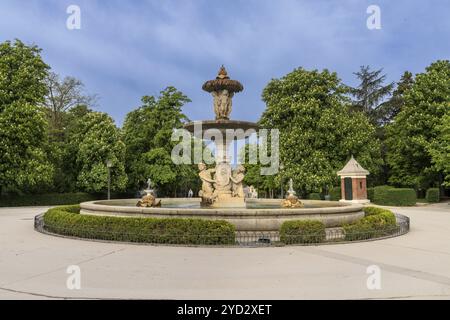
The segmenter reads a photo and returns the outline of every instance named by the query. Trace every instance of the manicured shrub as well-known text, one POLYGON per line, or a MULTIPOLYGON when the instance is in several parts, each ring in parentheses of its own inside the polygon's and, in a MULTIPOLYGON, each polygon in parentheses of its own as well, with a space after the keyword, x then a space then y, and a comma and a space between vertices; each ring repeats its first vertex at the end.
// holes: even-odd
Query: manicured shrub
POLYGON ((396 220, 395 215, 392 211, 382 208, 374 207, 365 207, 363 210, 365 214, 365 217, 376 215, 383 217, 388 224, 394 225, 396 224, 396 220))
POLYGON ((320 193, 310 193, 308 197, 308 199, 313 200, 322 200, 321 195, 320 193))
POLYGON ((426 200, 430 203, 436 203, 440 201, 440 193, 439 188, 431 188, 427 190, 426 195, 426 200))
POLYGON ((85 215, 78 214, 80 209, 79 206, 68 206, 54 208, 47 211, 44 216, 45 229, 50 232, 58 234, 83 238, 147 243, 182 244, 207 245, 222 245, 235 243, 235 227, 231 223, 221 220, 192 219, 174 218, 136 218, 101 216, 85 215))
POLYGON ((345 240, 349 241, 369 239, 379 237, 386 236, 398 231, 395 215, 389 210, 381 208, 371 207, 364 207, 365 217, 354 223, 343 226, 345 236, 345 240))
POLYGON ((373 202, 374 196, 374 188, 367 188, 367 198, 371 201, 373 202))
POLYGON ((334 188, 330 190, 329 195, 330 193, 330 200, 333 201, 339 201, 341 198, 341 188, 339 187, 334 187, 334 188))
POLYGON ((280 241, 286 244, 313 243, 319 243, 325 241, 326 237, 325 226, 321 221, 315 220, 293 220, 291 221, 287 221, 282 224, 280 230, 280 241))
POLYGON ((32 206, 41 206, 64 205, 77 204, 83 202, 92 201, 100 199, 102 196, 87 194, 89 193, 51 193, 47 194, 41 194, 19 195, 12 195, 4 196, 0 197, 0 207, 9 207, 32 206))
POLYGON ((379 205, 396 206, 412 206, 416 204, 416 193, 414 189, 408 188, 397 188, 385 186, 379 186, 374 188, 374 192, 373 201, 374 203, 379 205))

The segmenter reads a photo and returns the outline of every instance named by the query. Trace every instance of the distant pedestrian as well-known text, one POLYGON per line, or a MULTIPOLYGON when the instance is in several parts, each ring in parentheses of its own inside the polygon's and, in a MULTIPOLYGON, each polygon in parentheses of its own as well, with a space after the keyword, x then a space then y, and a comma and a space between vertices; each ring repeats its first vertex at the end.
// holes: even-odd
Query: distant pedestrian
POLYGON ((192 189, 189 189, 188 194, 188 198, 192 198, 193 197, 193 193, 192 189))

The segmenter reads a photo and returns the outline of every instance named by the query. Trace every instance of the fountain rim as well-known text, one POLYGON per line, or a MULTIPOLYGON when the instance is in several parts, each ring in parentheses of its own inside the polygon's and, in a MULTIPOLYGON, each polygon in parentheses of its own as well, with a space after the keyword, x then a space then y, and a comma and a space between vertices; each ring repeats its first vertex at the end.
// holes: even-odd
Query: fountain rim
POLYGON ((247 121, 235 120, 226 120, 222 119, 220 120, 206 120, 192 121, 184 124, 184 128, 190 132, 194 132, 194 126, 201 124, 202 126, 202 131, 210 129, 216 129, 221 130, 232 129, 236 130, 237 129, 247 130, 251 129, 258 130, 260 126, 256 123, 247 121))
MULTIPOLYGON (((99 200, 80 203, 82 213, 88 214, 92 212, 105 213, 145 214, 168 215, 184 215, 209 216, 213 215, 228 216, 280 216, 322 214, 335 214, 350 213, 363 210, 363 204, 344 203, 336 201, 310 200, 300 200, 307 204, 336 204, 336 206, 328 206, 312 208, 226 208, 194 208, 172 207, 168 208, 158 207, 145 208, 113 204, 122 201, 134 201, 139 199, 116 199, 114 200, 99 200), (111 204, 104 204, 110 202, 111 204)), ((165 201, 184 202, 190 202, 195 203, 200 201, 200 198, 158 198, 164 203, 165 201)), ((249 202, 273 203, 277 202, 281 202, 281 199, 251 199, 249 202)))

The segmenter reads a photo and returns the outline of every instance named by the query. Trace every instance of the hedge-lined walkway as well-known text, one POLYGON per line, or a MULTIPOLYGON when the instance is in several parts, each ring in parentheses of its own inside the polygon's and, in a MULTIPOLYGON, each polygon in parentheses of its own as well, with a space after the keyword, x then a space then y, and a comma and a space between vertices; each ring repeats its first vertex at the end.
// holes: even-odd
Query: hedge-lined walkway
POLYGON ((450 298, 450 206, 442 203, 418 207, 404 208, 393 208, 394 212, 409 216, 411 220, 411 231, 403 236, 379 241, 316 247, 220 248, 175 247, 130 245, 71 240, 44 235, 33 230, 33 217, 45 210, 41 208, 0 208, 0 269, 0 298, 49 298, 53 297, 94 298, 177 298, 238 299, 363 298, 400 298, 417 297, 450 298), (373 264, 380 266, 382 273, 382 290, 369 291, 366 287, 366 268, 373 264), (70 265, 79 265, 82 273, 82 289, 70 291, 66 287, 66 268, 70 265))

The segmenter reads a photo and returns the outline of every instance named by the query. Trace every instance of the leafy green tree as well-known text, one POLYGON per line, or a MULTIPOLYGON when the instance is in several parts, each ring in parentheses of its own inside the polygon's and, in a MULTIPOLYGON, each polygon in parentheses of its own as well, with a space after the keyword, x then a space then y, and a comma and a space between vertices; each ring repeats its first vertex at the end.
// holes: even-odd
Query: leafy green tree
POLYGON ((78 154, 79 143, 73 143, 73 138, 76 133, 81 131, 85 125, 83 122, 83 117, 87 114, 93 112, 85 105, 78 105, 62 113, 63 129, 63 134, 59 137, 63 140, 52 139, 48 145, 48 152, 49 158, 54 166, 53 191, 62 192, 73 192, 78 191, 77 182, 79 171, 76 161, 78 154))
POLYGON ((348 90, 335 73, 331 73, 327 70, 320 72, 316 70, 310 71, 299 68, 279 79, 272 79, 263 91, 263 99, 267 106, 260 120, 260 125, 265 128, 270 129, 276 128, 280 130, 280 162, 284 164, 284 179, 293 178, 296 189, 304 195, 309 192, 331 187, 338 182, 337 171, 341 169, 352 153, 359 162, 373 174, 379 170, 380 161, 380 148, 379 143, 375 136, 375 130, 364 114, 359 112, 353 113, 349 112, 349 100, 345 96, 348 90))
POLYGON ((143 96, 142 101, 143 105, 127 115, 123 129, 126 148, 126 171, 129 177, 128 188, 132 190, 136 190, 144 186, 148 178, 152 179, 161 194, 175 194, 177 190, 185 192, 191 182, 195 180, 198 184, 195 166, 190 165, 174 164, 171 158, 172 148, 178 143, 171 141, 173 130, 177 128, 181 128, 188 119, 182 112, 182 107, 191 100, 174 87, 168 87, 160 93, 159 97, 149 96, 143 96))
POLYGON ((48 160, 44 151, 47 134, 45 115, 42 109, 23 102, 13 102, 12 104, 5 106, 0 114, 0 189, 5 186, 8 190, 25 191, 37 191, 40 187, 49 185, 52 179, 53 167, 48 160))
POLYGON ((394 83, 383 85, 386 79, 386 75, 381 75, 383 69, 371 71, 369 66, 361 66, 359 72, 354 73, 361 83, 355 88, 350 88, 350 94, 354 97, 352 109, 358 111, 360 111, 366 114, 373 124, 377 124, 379 122, 377 109, 380 107, 380 103, 384 101, 382 100, 393 91, 394 83))
POLYGON ((450 61, 436 61, 426 68, 426 72, 417 75, 414 84, 404 95, 404 106, 398 115, 394 118, 394 122, 387 127, 387 139, 388 151, 387 158, 390 169, 390 176, 389 181, 394 184, 402 186, 410 186, 420 189, 424 189, 436 183, 439 179, 440 158, 438 154, 445 153, 445 149, 441 149, 441 145, 438 141, 446 124, 442 125, 442 121, 449 112, 450 90, 450 61), (432 165, 432 154, 436 155, 436 165, 432 165))
POLYGON ((438 171, 442 172, 444 186, 450 187, 450 104, 446 111, 446 114, 442 118, 440 124, 436 127, 438 134, 435 140, 429 146, 428 150, 431 156, 434 167, 438 171))
POLYGON ((69 142, 71 145, 72 150, 76 150, 77 183, 79 188, 87 192, 96 193, 102 192, 107 189, 108 177, 108 170, 106 164, 107 160, 112 161, 111 176, 111 191, 121 191, 125 189, 127 181, 127 177, 125 173, 125 146, 121 139, 120 130, 116 127, 112 118, 105 113, 95 112, 90 112, 83 116, 77 124, 77 129, 72 132, 69 142))
POLYGON ((43 111, 38 105, 43 102, 47 90, 44 81, 49 68, 43 61, 40 55, 40 49, 35 46, 27 46, 18 39, 14 42, 7 41, 0 44, 0 195, 3 187, 15 191, 28 191, 39 190, 45 185, 49 184, 53 169, 47 158, 45 151, 47 136, 47 127, 43 111))
POLYGON ((378 125, 376 128, 377 136, 381 143, 381 154, 383 161, 382 168, 382 172, 376 176, 371 176, 376 185, 385 185, 388 183, 389 173, 389 167, 387 163, 386 129, 386 125, 392 122, 395 117, 402 109, 404 105, 404 94, 412 87, 414 80, 412 73, 406 71, 402 76, 390 99, 380 104, 377 108, 373 110, 373 115, 378 125))
POLYGON ((5 107, 17 102, 24 104, 37 105, 43 102, 47 92, 47 88, 44 81, 47 76, 49 66, 45 64, 40 55, 41 49, 35 46, 28 46, 19 40, 13 42, 7 41, 0 44, 0 113, 5 107))

